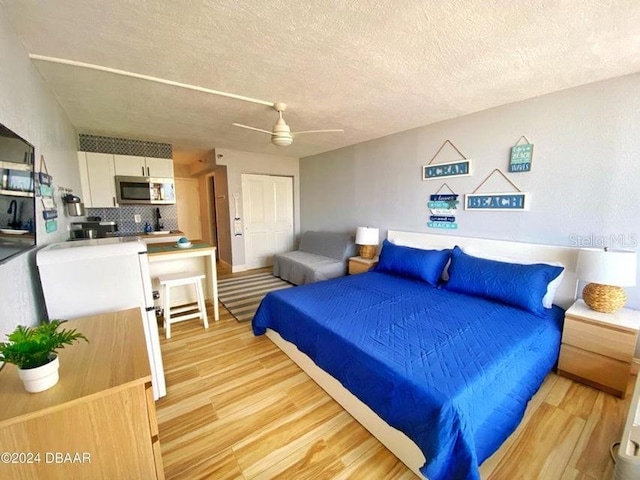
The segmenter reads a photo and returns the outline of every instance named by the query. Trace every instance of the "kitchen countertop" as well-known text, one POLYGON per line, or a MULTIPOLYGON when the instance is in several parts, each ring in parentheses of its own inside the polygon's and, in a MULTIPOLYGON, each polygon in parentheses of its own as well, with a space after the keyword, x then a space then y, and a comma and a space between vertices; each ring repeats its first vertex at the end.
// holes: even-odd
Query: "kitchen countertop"
POLYGON ((35 237, 34 233, 14 234, 12 234, 0 232, 0 237, 10 239, 28 239, 33 240, 35 237))
POLYGON ((135 236, 143 238, 162 238, 178 236, 183 236, 184 232, 177 230, 173 230, 168 233, 164 234, 152 234, 154 233, 149 234, 141 231, 141 232, 126 233, 120 232, 113 232, 108 237, 135 237, 135 236))
POLYGON ((200 240, 191 240, 191 247, 183 248, 177 247, 175 242, 154 243, 147 246, 147 251, 149 256, 178 254, 181 253, 191 252, 195 250, 216 250, 213 246, 200 240))
POLYGON ((192 265, 194 261, 200 259, 201 261, 197 263, 196 269, 200 271, 203 265, 205 270, 207 290, 206 295, 213 305, 214 313, 214 319, 219 321, 219 313, 216 264, 216 247, 198 239, 196 240, 191 240, 192 246, 187 248, 181 248, 176 246, 176 242, 168 242, 147 244, 147 248, 150 273, 153 278, 161 274, 182 272, 191 270, 192 265))

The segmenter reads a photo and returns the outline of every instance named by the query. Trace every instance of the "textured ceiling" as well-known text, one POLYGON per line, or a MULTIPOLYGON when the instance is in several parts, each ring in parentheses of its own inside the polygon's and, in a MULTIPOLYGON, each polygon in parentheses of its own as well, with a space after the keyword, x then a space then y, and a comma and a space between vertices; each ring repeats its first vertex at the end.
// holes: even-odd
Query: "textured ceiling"
POLYGON ((232 127, 233 121, 269 130, 277 117, 268 107, 91 70, 33 60, 79 132, 169 142, 178 151, 195 153, 216 147, 302 157, 565 88, 640 71, 640 1, 546 0, 472 0, 332 1, 251 0, 208 1, 0 0, 6 15, 30 53, 90 63, 271 101, 287 102, 286 120, 294 130, 343 128, 345 133, 300 136, 286 149, 270 145, 268 135, 232 127))

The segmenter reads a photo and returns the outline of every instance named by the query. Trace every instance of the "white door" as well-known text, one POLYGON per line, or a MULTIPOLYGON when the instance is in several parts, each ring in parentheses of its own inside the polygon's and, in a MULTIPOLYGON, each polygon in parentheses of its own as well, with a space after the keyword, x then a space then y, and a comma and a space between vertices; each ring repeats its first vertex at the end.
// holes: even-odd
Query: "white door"
POLYGON ((294 235, 293 226, 293 178, 264 175, 242 174, 242 188, 245 246, 245 264, 247 268, 256 268, 268 266, 273 264, 273 254, 293 250, 294 235))
POLYGON ((177 214, 178 218, 178 227, 185 235, 188 239, 202 239, 201 217, 200 210, 199 181, 195 179, 185 178, 176 178, 175 181, 177 214))

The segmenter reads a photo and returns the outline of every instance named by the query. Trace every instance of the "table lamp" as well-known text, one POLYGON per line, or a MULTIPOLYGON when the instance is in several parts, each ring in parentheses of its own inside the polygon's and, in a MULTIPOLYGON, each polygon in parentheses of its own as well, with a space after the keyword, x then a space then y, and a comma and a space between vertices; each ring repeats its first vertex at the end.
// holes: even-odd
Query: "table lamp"
POLYGON ((584 288, 582 294, 584 302, 593 310, 605 313, 612 313, 623 307, 627 299, 626 294, 623 287, 636 285, 636 269, 637 261, 636 252, 603 248, 605 249, 579 249, 576 272, 578 279, 589 282, 584 288))
POLYGON ((376 248, 379 243, 379 229, 370 227, 358 227, 357 230, 355 244, 360 245, 359 254, 362 258, 369 259, 373 259, 376 254, 376 248))

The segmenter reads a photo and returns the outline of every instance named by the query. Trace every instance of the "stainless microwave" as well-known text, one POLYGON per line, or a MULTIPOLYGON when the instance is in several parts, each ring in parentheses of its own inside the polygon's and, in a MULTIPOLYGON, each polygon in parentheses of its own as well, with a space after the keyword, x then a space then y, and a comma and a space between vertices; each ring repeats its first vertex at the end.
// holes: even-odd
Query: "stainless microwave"
POLYGON ((174 179, 170 178, 140 177, 130 176, 115 176, 117 200, 119 204, 175 204, 175 188, 174 179))

